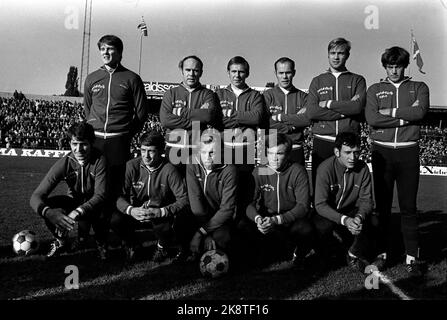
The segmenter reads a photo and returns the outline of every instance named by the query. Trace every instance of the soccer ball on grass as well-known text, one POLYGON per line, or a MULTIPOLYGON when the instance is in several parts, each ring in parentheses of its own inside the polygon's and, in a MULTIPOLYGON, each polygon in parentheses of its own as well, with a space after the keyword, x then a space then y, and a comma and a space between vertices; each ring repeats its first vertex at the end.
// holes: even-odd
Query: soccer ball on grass
POLYGON ((21 256, 25 256, 31 255, 37 251, 39 247, 39 243, 36 234, 32 231, 28 230, 24 230, 14 235, 12 241, 13 245, 13 249, 16 254, 21 256))
POLYGON ((208 278, 216 278, 221 276, 228 272, 229 266, 229 260, 227 255, 223 251, 219 250, 209 250, 204 253, 200 259, 199 268, 200 266, 200 271, 202 275, 208 278))

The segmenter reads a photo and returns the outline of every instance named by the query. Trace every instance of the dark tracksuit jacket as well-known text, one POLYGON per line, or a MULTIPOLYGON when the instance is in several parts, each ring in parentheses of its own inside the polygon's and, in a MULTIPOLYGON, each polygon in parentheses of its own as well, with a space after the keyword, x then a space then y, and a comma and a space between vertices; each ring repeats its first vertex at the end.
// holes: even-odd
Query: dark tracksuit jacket
POLYGON ((255 191, 253 199, 247 208, 246 213, 248 218, 253 221, 258 214, 262 217, 269 216, 276 216, 279 225, 291 225, 295 220, 305 218, 309 211, 310 200, 309 191, 308 176, 304 167, 296 163, 287 163, 281 171, 277 171, 265 165, 254 168, 253 174, 255 181, 255 191))
POLYGON ((165 160, 156 168, 152 171, 147 168, 142 161, 141 156, 127 162, 124 184, 122 193, 117 200, 117 208, 121 213, 128 214, 131 207, 142 207, 144 204, 150 207, 160 208, 166 212, 166 216, 171 217, 176 215, 188 206, 188 202, 187 191, 182 176, 172 164, 165 160))
POLYGON ((147 118, 148 106, 144 85, 139 75, 131 71, 119 64, 117 68, 111 73, 103 66, 99 69, 89 74, 85 80, 84 93, 84 109, 87 122, 93 126, 96 135, 105 138, 128 133, 132 136, 141 130, 147 118))
POLYGON ((340 74, 337 79, 329 70, 325 73, 321 74, 313 79, 309 87, 309 93, 307 103, 307 116, 313 121, 312 130, 313 134, 318 138, 329 141, 335 141, 336 135, 340 132, 349 132, 360 133, 360 122, 364 111, 366 99, 366 80, 360 75, 345 71, 340 74), (332 100, 329 108, 323 108, 319 107, 319 101, 332 100), (351 100, 355 95, 359 95, 359 99, 352 101, 351 100))
POLYGON ((417 142, 420 137, 419 121, 423 119, 429 108, 429 90, 427 85, 422 82, 411 81, 410 78, 406 78, 400 85, 398 89, 388 80, 384 80, 371 86, 368 90, 367 99, 367 104, 365 112, 366 119, 370 127, 370 137, 373 143, 381 144, 381 142, 390 143, 388 147, 392 147, 393 143, 396 148, 400 142, 417 142), (382 109, 393 109, 392 116, 383 115, 378 112, 382 109), (416 100, 420 101, 418 106, 412 106, 416 100))
POLYGON ((372 211, 373 205, 372 198, 371 179, 368 167, 363 161, 358 161, 357 165, 351 170, 343 166, 334 155, 322 162, 317 171, 315 194, 315 207, 318 214, 340 225, 342 215, 348 215, 356 208, 358 208, 357 214, 361 215, 363 219, 372 211))
POLYGON ((198 145, 200 137, 200 133, 194 138, 191 131, 193 121, 200 122, 200 132, 209 127, 218 128, 221 121, 221 111, 215 93, 201 85, 197 86, 191 93, 186 89, 182 83, 178 87, 174 87, 165 92, 162 102, 160 112, 160 120, 162 125, 167 129, 166 138, 167 146, 181 148, 191 148, 198 145))
POLYGON ((234 140, 228 142, 224 135, 224 145, 237 147, 249 145, 251 141, 243 141, 244 134, 256 137, 257 129, 265 126, 263 125, 267 118, 265 104, 263 98, 259 92, 248 87, 237 97, 234 93, 230 85, 225 88, 216 91, 220 104, 223 113, 230 116, 223 116, 223 123, 224 129, 232 129, 233 131, 234 140))
POLYGON ((307 117, 306 112, 298 114, 299 111, 306 110, 307 97, 306 93, 294 87, 293 86, 287 95, 286 95, 277 84, 275 87, 264 92, 263 95, 269 115, 270 129, 276 129, 278 133, 285 133, 291 138, 294 145, 303 145, 304 137, 303 132, 304 128, 310 125, 310 119, 307 117), (280 118, 276 121, 271 118, 275 115, 281 115, 280 118))
POLYGON ((214 231, 235 218, 236 210, 236 199, 238 179, 236 167, 233 165, 220 165, 216 167, 208 174, 198 158, 196 164, 188 165, 186 171, 186 178, 189 200, 192 212, 199 222, 200 227, 199 229, 202 234, 206 234, 214 231))
POLYGON ((32 194, 30 201, 30 205, 35 212, 42 216, 44 211, 49 207, 46 202, 50 194, 61 181, 65 181, 68 187, 68 196, 72 197, 78 204, 77 210, 80 218, 94 214, 100 214, 99 210, 101 209, 104 203, 106 195, 106 166, 104 158, 97 150, 93 149, 89 162, 82 167, 71 152, 56 162, 50 169, 39 185, 32 194))

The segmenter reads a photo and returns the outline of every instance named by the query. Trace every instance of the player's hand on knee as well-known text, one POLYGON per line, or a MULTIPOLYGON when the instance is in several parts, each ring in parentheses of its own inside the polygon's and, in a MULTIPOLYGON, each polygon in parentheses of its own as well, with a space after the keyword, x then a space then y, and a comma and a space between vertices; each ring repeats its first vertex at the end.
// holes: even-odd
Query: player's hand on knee
POLYGON ((74 224, 74 220, 65 215, 65 211, 61 208, 51 208, 46 211, 45 216, 56 228, 63 230, 70 230, 72 229, 74 224))

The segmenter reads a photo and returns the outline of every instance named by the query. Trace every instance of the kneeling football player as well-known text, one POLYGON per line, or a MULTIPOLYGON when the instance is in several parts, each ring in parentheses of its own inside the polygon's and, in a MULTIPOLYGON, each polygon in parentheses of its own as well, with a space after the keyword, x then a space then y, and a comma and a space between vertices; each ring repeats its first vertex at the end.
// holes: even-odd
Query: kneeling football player
POLYGON ((267 151, 267 164, 256 167, 252 173, 255 180, 255 190, 253 198, 246 211, 246 216, 238 225, 238 230, 242 237, 246 237, 248 242, 258 248, 270 244, 280 244, 276 251, 287 252, 287 244, 291 243, 294 249, 292 260, 293 264, 299 268, 303 267, 304 258, 311 252, 314 234, 314 230, 308 216, 310 207, 310 200, 308 178, 307 172, 303 166, 297 163, 293 163, 288 160, 292 149, 292 140, 282 133, 268 135, 265 140, 267 151))
POLYGON ((56 162, 51 168, 31 196, 30 203, 33 210, 43 217, 48 228, 55 238, 46 257, 52 257, 57 255, 67 248, 69 231, 73 230, 78 222, 85 221, 93 225, 99 255, 100 259, 106 259, 107 255, 106 239, 108 230, 105 222, 103 208, 106 195, 105 182, 106 184, 105 160, 98 150, 92 148, 95 137, 93 127, 86 123, 78 123, 71 126, 68 131, 70 142, 71 152, 56 162), (61 181, 66 181, 68 188, 68 194, 49 197, 51 193, 61 181))
POLYGON ((338 134, 335 141, 334 155, 320 164, 317 171, 315 191, 315 207, 318 214, 314 216, 314 221, 320 240, 320 248, 323 252, 323 257, 328 258, 328 253, 334 231, 338 234, 341 241, 349 246, 346 257, 348 264, 353 268, 363 273, 368 263, 365 259, 368 242, 367 238, 368 220, 373 209, 370 172, 365 162, 359 160, 360 150, 360 137, 354 133, 344 132, 338 134))
POLYGON ((167 247, 172 244, 174 234, 172 227, 175 216, 187 207, 188 201, 186 187, 178 169, 162 156, 165 146, 165 141, 162 135, 155 131, 143 133, 140 139, 141 156, 127 162, 123 190, 116 203, 118 211, 112 213, 111 226, 115 233, 122 239, 126 253, 126 259, 129 261, 134 259, 136 248, 138 244, 135 234, 136 229, 152 229, 158 241, 156 251, 152 258, 154 262, 162 262, 168 258, 167 247))
POLYGON ((180 216, 175 226, 182 248, 175 260, 179 263, 187 260, 196 261, 204 251, 212 250, 216 248, 228 252, 231 236, 231 231, 236 214, 237 170, 233 164, 223 164, 222 143, 219 133, 203 133, 200 141, 199 154, 195 156, 191 164, 186 165, 186 179, 189 199, 192 213, 180 216))

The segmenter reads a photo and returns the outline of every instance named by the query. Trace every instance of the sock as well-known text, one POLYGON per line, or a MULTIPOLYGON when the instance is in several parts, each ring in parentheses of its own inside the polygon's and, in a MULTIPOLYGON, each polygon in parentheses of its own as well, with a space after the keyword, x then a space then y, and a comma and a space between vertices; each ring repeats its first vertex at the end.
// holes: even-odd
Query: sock
POLYGON ((381 258, 386 260, 387 258, 387 253, 385 252, 386 253, 382 253, 377 256, 377 258, 381 258))
POLYGON ((416 258, 410 255, 406 255, 406 264, 410 264, 415 261, 416 258))

